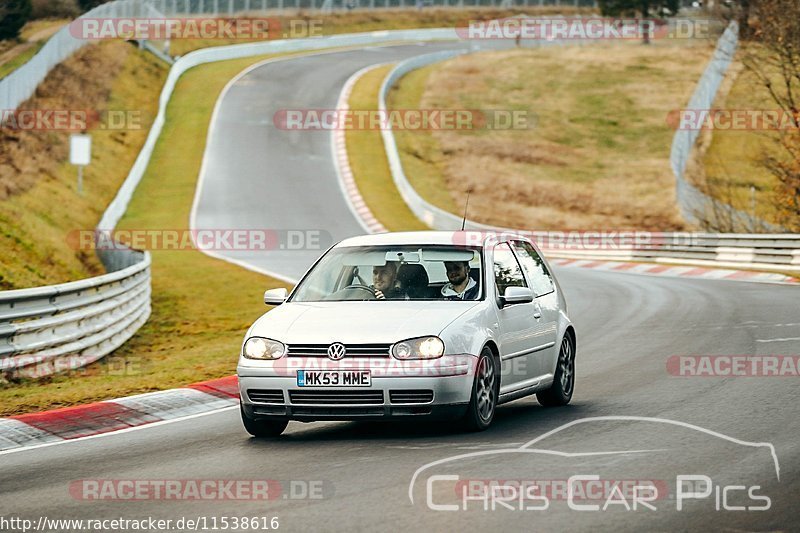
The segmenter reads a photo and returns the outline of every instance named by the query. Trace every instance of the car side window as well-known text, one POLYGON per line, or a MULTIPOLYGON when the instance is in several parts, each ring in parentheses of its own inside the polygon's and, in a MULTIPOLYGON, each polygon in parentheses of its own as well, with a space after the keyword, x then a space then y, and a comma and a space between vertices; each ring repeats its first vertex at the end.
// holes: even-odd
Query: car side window
POLYGON ((533 286, 534 291, 537 296, 548 294, 554 291, 554 284, 550 275, 542 259, 530 243, 518 241, 513 241, 513 245, 522 264, 533 286))
POLYGON ((495 281, 498 291, 498 295, 502 296, 505 292, 506 288, 514 286, 519 287, 527 287, 521 268, 511 249, 507 243, 500 243, 494 247, 494 263, 495 281))

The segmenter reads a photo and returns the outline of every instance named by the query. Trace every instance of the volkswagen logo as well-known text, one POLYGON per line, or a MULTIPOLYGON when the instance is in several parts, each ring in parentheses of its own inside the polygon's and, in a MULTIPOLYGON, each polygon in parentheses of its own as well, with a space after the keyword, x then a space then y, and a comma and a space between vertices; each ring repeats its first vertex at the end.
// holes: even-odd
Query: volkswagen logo
POLYGON ((328 357, 332 360, 341 360, 345 356, 346 352, 346 348, 344 344, 337 342, 332 344, 328 347, 327 352, 328 357))

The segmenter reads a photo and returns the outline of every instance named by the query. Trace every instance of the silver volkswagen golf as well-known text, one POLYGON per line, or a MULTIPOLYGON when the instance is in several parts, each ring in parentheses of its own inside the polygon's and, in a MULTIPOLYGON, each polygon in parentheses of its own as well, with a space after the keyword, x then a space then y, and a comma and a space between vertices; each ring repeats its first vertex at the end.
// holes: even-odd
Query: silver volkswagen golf
POLYGON ((461 231, 385 233, 347 239, 330 248, 312 267, 288 296, 285 288, 266 291, 265 304, 279 306, 256 320, 245 336, 237 368, 243 424, 249 433, 258 437, 278 436, 290 421, 351 420, 426 417, 458 419, 470 430, 484 430, 491 424, 497 405, 533 394, 543 406, 567 405, 574 393, 576 333, 567 314, 565 298, 546 261, 532 242, 517 235, 461 231))

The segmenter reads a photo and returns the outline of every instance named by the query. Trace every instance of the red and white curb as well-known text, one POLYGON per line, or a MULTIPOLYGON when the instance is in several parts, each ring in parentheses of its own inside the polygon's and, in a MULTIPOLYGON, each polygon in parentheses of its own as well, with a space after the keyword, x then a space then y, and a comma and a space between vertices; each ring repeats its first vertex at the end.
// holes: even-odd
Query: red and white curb
MULTIPOLYGON (((365 202, 357 187, 349 161, 346 144, 346 130, 342 128, 335 128, 332 132, 332 144, 334 165, 341 187, 353 213, 369 233, 384 233, 388 231, 375 217, 365 202)), ((355 84, 363 75, 374 69, 384 66, 386 63, 367 66, 354 74, 346 81, 335 108, 341 112, 349 110, 349 99, 355 84)))
POLYGON ((143 394, 117 399, 35 413, 19 415, 0 419, 0 452, 88 437, 211 412, 239 405, 238 381, 235 375, 224 378, 197 383, 187 387, 143 394))
MULTIPOLYGON (((685 266, 630 262, 624 262, 603 260, 548 258, 549 263, 557 266, 568 267, 585 268, 605 271, 673 277, 732 280, 739 281, 782 283, 798 283, 797 279, 782 274, 714 268, 707 268, 692 266, 685 266)), ((544 255, 547 256, 547 250, 543 250, 544 255)))

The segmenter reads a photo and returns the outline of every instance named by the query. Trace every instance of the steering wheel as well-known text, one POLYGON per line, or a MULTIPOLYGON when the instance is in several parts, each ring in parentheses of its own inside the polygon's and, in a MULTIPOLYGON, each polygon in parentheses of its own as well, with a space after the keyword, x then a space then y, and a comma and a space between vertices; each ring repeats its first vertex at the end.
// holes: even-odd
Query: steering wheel
POLYGON ((356 289, 368 292, 371 294, 374 299, 376 295, 375 289, 366 285, 362 284, 353 283, 343 288, 342 290, 356 289))
POLYGON ((343 295, 348 293, 350 291, 362 291, 368 293, 368 297, 358 298, 346 298, 344 299, 363 300, 373 300, 377 299, 376 294, 374 289, 366 285, 361 284, 353 283, 339 290, 334 294, 339 294, 343 295))

